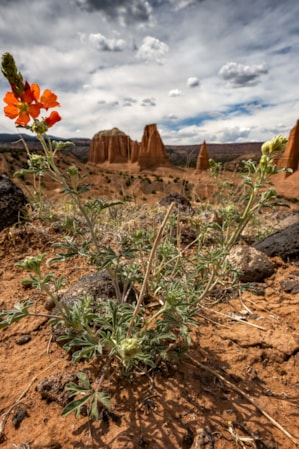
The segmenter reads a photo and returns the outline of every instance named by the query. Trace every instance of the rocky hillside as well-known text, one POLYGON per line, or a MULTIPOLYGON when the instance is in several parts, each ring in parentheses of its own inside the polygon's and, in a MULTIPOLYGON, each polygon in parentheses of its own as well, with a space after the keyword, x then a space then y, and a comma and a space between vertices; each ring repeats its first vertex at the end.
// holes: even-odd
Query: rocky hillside
MULTIPOLYGON (((259 158, 262 142, 234 143, 207 143, 208 156, 218 162, 229 162, 241 157, 259 158)), ((176 165, 184 166, 195 167, 197 159, 201 146, 201 144, 197 145, 185 145, 179 146, 169 145, 165 145, 166 150, 172 163, 176 165)))
MULTIPOLYGON (((250 157, 259 156, 262 142, 234 143, 216 144, 207 142, 207 149, 209 157, 217 161, 227 162, 242 157, 246 158, 246 154, 250 157)), ((197 158, 201 147, 201 143, 197 145, 169 145, 165 144, 165 150, 170 160, 174 165, 195 167, 197 158)), ((65 149, 65 151, 70 151, 83 162, 87 161, 91 139, 85 138, 69 138, 75 145, 65 149)), ((0 133, 0 152, 4 152, 13 149, 24 150, 24 145, 18 134, 14 134, 0 133)), ((37 150, 40 146, 36 138, 32 136, 23 134, 22 136, 32 150, 37 150)), ((52 139, 61 140, 69 140, 56 137, 52 139)))

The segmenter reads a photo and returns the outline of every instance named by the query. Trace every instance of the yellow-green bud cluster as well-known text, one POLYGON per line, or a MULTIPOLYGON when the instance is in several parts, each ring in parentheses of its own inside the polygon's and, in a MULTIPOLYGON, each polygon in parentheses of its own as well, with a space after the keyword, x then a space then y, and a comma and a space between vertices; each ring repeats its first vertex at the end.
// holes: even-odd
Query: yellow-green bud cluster
POLYGON ((233 204, 229 204, 224 208, 223 212, 223 216, 227 219, 231 219, 235 217, 238 212, 238 208, 233 204))
POLYGON ((125 363, 131 360, 132 359, 139 353, 140 349, 138 341, 136 338, 127 338, 122 341, 122 342, 119 348, 119 352, 123 359, 125 363))
POLYGON ((47 133, 48 129, 48 127, 46 123, 42 121, 38 120, 34 120, 34 122, 31 127, 32 132, 36 133, 37 135, 41 135, 47 133))
POLYGON ((287 138, 284 136, 281 135, 274 137, 271 141, 267 141, 263 144, 261 149, 262 153, 262 155, 267 155, 272 156, 283 151, 287 142, 287 138))
POLYGON ((266 154, 262 154, 261 158, 260 159, 259 165, 262 167, 266 167, 268 165, 269 161, 269 156, 266 154))
POLYGON ((40 271, 40 267, 43 260, 46 255, 47 254, 41 254, 37 256, 29 256, 25 257, 22 261, 15 264, 17 266, 33 272, 37 273, 40 271))
POLYGON ((31 154, 33 155, 30 155, 29 165, 33 168, 37 169, 42 170, 47 168, 46 158, 44 156, 36 154, 31 154))
POLYGON ((3 74, 9 82, 15 95, 18 96, 24 92, 25 88, 25 87, 22 75, 17 69, 13 56, 9 53, 7 52, 2 55, 1 65, 1 69, 3 74))
POLYGON ((75 176, 79 175, 79 170, 76 166, 72 165, 73 166, 68 167, 67 172, 69 176, 75 176))

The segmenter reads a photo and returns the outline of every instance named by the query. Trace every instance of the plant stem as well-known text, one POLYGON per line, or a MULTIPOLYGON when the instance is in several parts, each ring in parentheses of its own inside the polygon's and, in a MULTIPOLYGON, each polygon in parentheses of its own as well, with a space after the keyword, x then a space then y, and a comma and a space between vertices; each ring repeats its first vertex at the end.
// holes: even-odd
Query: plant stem
POLYGON ((132 331, 134 322, 137 316, 144 297, 149 277, 153 262, 157 249, 159 243, 164 229, 167 223, 169 217, 176 203, 172 202, 169 207, 162 223, 157 234, 152 248, 150 254, 145 275, 143 281, 138 300, 132 317, 130 322, 129 327, 127 334, 128 339, 131 335, 132 331))
POLYGON ((267 172, 265 168, 258 167, 259 177, 255 181, 250 197, 248 201, 245 209, 241 217, 240 222, 236 230, 228 241, 226 245, 229 250, 235 243, 236 243, 245 227, 250 219, 253 215, 257 209, 259 209, 260 205, 259 203, 254 206, 254 204, 258 195, 260 189, 263 185, 264 187, 267 172))
POLYGON ((99 392, 99 391, 104 380, 108 369, 113 359, 113 357, 111 354, 107 359, 102 370, 102 373, 96 388, 95 391, 95 392, 99 392))
POLYGON ((100 252, 100 249, 97 238, 95 234, 93 225, 84 208, 82 205, 78 195, 72 192, 64 177, 60 172, 54 161, 54 154, 51 143, 50 138, 48 141, 49 149, 42 134, 36 134, 41 144, 48 161, 49 169, 50 173, 55 176, 53 177, 58 180, 68 192, 72 198, 79 209, 85 220, 87 224, 90 231, 93 243, 95 247, 97 253, 100 252))

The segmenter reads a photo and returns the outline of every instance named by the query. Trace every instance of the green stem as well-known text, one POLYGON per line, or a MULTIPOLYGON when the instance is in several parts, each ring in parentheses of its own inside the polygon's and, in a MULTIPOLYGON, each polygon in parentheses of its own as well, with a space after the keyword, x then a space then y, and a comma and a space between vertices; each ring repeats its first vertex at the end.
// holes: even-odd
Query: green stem
POLYGON ((61 306, 57 298, 51 291, 47 285, 43 284, 41 284, 40 289, 41 287, 41 291, 43 291, 51 298, 54 303, 56 307, 59 311, 64 320, 66 320, 68 319, 67 315, 61 306))
POLYGON ((260 204, 254 205, 259 192, 260 188, 264 186, 267 172, 267 167, 259 167, 260 171, 258 172, 258 176, 252 189, 252 191, 249 199, 245 209, 241 217, 240 222, 236 230, 231 237, 227 242, 226 245, 228 249, 232 247, 238 240, 242 232, 247 224, 254 213, 260 206, 260 204))
POLYGON ((147 321, 146 321, 144 326, 141 330, 141 336, 145 334, 152 322, 154 322, 158 317, 164 313, 167 309, 168 307, 166 302, 165 304, 147 321))
POLYGON ((68 191, 73 200, 80 211, 86 222, 90 231, 93 243, 97 253, 100 249, 97 238, 94 231, 94 227, 79 198, 78 195, 72 192, 64 177, 59 170, 55 163, 54 158, 54 153, 50 139, 48 139, 48 146, 45 140, 43 134, 37 134, 38 139, 41 144, 48 161, 50 173, 63 185, 64 189, 68 191))
POLYGON ((62 317, 57 315, 52 315, 40 313, 36 312, 37 313, 32 312, 28 312, 28 316, 32 316, 41 317, 50 318, 48 319, 56 318, 58 319, 62 317))
POLYGON ((172 202, 169 207, 155 239, 150 255, 146 271, 143 282, 135 309, 129 325, 129 328, 127 334, 127 338, 131 337, 131 333, 133 328, 134 322, 137 316, 143 300, 148 282, 154 258, 164 229, 167 223, 169 217, 176 203, 172 202))
POLYGON ((215 275, 215 269, 216 268, 212 267, 210 277, 207 283, 205 288, 199 297, 194 304, 195 305, 197 305, 207 294, 210 290, 211 290, 217 285, 218 281, 214 281, 215 275))

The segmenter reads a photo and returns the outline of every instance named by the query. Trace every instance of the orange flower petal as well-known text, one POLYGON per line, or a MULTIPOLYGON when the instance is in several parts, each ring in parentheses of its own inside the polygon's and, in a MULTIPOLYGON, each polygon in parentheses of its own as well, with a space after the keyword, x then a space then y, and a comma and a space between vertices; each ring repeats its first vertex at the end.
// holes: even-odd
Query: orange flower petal
POLYGON ((53 126, 55 123, 61 120, 61 117, 57 111, 52 111, 49 117, 48 117, 43 120, 45 124, 49 127, 53 126))
POLYGON ((9 117, 9 118, 13 119, 17 117, 19 113, 19 108, 18 110, 17 106, 10 104, 8 104, 4 109, 5 116, 9 117))
POLYGON ((33 118, 37 118, 39 116, 40 112, 40 106, 41 108, 40 104, 30 104, 29 107, 29 113, 33 118))
POLYGON ((32 103, 34 100, 33 94, 30 89, 25 91, 20 95, 21 102, 29 104, 32 103))
POLYGON ((7 92, 4 98, 3 99, 4 102, 10 105, 17 105, 19 102, 17 98, 16 97, 13 92, 7 92))
POLYGON ((36 101, 38 102, 39 101, 40 93, 40 88, 38 84, 34 83, 31 86, 31 91, 35 100, 36 101))
POLYGON ((57 100, 57 95, 52 92, 51 90, 47 89, 43 92, 43 93, 40 99, 40 101, 45 109, 52 108, 58 106, 60 106, 60 104, 57 100))
POLYGON ((23 126, 27 126, 28 122, 29 124, 30 118, 30 117, 28 113, 23 113, 25 114, 20 114, 18 118, 15 122, 17 124, 23 126))

